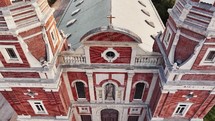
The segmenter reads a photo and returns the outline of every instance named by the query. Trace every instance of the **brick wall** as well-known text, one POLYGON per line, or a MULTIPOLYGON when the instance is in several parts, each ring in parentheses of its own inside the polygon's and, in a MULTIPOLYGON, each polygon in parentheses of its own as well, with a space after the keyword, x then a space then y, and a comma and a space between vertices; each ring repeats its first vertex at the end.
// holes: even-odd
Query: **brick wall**
POLYGON ((46 56, 46 50, 45 43, 43 39, 43 35, 41 34, 39 35, 38 35, 32 38, 26 39, 25 42, 28 46, 28 48, 32 55, 39 61, 40 61, 40 59, 44 58, 45 60, 46 56))
POLYGON ((175 61, 179 60, 183 62, 187 60, 194 52, 194 50, 196 46, 198 43, 194 41, 190 40, 189 39, 182 36, 180 36, 179 39, 177 46, 176 45, 175 56, 174 61, 177 62, 175 61))
POLYGON ((0 41, 0 45, 14 45, 16 48, 17 52, 18 52, 21 59, 22 59, 23 63, 7 63, 4 58, 2 54, 1 52, 0 54, 0 60, 3 64, 5 67, 29 67, 29 64, 21 47, 20 43, 12 43, 14 42, 6 43, 7 42, 1 43, 0 41))
POLYGON ((40 78, 39 74, 36 72, 1 72, 2 76, 5 78, 40 78))
MULTIPOLYGON (((72 82, 76 81, 77 80, 81 80, 87 83, 88 86, 88 80, 87 76, 85 72, 68 72, 68 74, 67 72, 70 84, 72 84, 72 82)), ((78 99, 78 95, 77 94, 75 84, 73 88, 72 85, 71 86, 71 87, 72 90, 71 90, 73 94, 74 98, 74 100, 77 100, 78 99)), ((85 92, 86 98, 89 102, 90 97, 89 92, 89 88, 87 87, 89 86, 85 87, 85 92)))
POLYGON ((104 41, 119 42, 135 42, 135 40, 127 35, 121 33, 115 32, 103 32, 98 34, 97 34, 89 38, 87 41, 104 41))
MULTIPOLYGON (((108 47, 104 47, 92 46, 94 47, 90 47, 90 59, 91 63, 108 63, 102 56, 101 58, 101 54, 107 49, 108 49, 108 47)), ((130 63, 131 55, 131 47, 113 47, 114 51, 115 50, 119 53, 119 57, 115 60, 114 59, 113 63, 130 63)))
POLYGON ((10 5, 11 5, 11 4, 10 0, 1 0, 0 5, 0 7, 4 7, 10 5))
POLYGON ((145 101, 148 95, 149 88, 151 84, 151 79, 152 81, 153 74, 149 73, 135 73, 135 74, 132 80, 132 86, 131 90, 130 101, 133 101, 134 96, 135 92, 135 89, 137 88, 133 88, 134 83, 138 81, 144 81, 148 83, 149 85, 149 87, 145 87, 142 98, 143 101, 145 101))
MULTIPOLYGON (((66 110, 63 105, 60 97, 60 93, 58 92, 46 92, 41 88, 13 88, 12 87, 13 91, 5 91, 1 92, 14 109, 18 115, 22 115, 41 116, 59 116, 61 115, 66 116, 67 114, 68 109, 66 110), (35 114, 31 106, 28 101, 29 100, 42 100, 45 107, 48 113, 48 115, 46 114, 35 114), (29 89, 33 92, 38 93, 34 98, 31 98, 30 96, 23 94, 27 92, 27 89, 29 89)), ((61 91, 62 92, 66 90, 61 91)))
POLYGON ((211 97, 211 96, 208 91, 196 90, 180 90, 175 93, 162 93, 162 94, 155 112, 153 116, 155 117, 159 116, 158 117, 170 118, 173 114, 179 102, 188 103, 192 103, 191 107, 190 108, 186 114, 185 117, 189 119, 193 117, 194 115, 198 115, 200 117, 198 118, 203 118, 205 115, 211 108, 215 103, 214 102, 214 96, 211 97), (192 93, 198 97, 189 98, 191 99, 187 100, 186 99, 183 95, 186 95, 190 93, 190 92, 194 92, 192 93), (198 112, 204 112, 199 114, 198 113, 198 112))

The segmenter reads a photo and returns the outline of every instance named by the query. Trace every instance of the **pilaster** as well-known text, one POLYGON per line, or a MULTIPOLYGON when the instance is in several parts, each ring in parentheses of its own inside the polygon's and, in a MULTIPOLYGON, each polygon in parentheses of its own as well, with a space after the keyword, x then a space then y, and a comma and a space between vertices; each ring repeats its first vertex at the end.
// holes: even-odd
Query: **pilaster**
POLYGON ((128 78, 126 88, 125 102, 125 103, 129 103, 131 90, 132 85, 132 81, 134 74, 133 72, 129 72, 128 74, 128 78))
POLYGON ((137 46, 132 46, 131 60, 130 65, 134 65, 135 64, 135 60, 137 48, 137 46))
POLYGON ((93 103, 95 102, 95 92, 93 82, 93 73, 90 71, 86 71, 86 73, 88 80, 88 84, 90 96, 90 102, 93 103))
POLYGON ((89 46, 86 46, 85 44, 84 48, 86 60, 86 64, 90 64, 90 57, 89 46))
POLYGON ((70 85, 69 79, 67 73, 62 73, 63 77, 67 90, 69 98, 71 101, 74 101, 74 99, 71 89, 72 91, 71 87, 71 83, 70 85))

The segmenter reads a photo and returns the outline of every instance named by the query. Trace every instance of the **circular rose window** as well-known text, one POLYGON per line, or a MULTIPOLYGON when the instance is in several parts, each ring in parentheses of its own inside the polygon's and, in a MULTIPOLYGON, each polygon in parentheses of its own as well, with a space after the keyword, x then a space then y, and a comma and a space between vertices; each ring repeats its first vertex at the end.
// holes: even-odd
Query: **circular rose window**
POLYGON ((104 51, 101 55, 103 58, 109 62, 113 62, 115 60, 119 57, 119 53, 115 50, 112 48, 108 48, 108 49, 104 51))

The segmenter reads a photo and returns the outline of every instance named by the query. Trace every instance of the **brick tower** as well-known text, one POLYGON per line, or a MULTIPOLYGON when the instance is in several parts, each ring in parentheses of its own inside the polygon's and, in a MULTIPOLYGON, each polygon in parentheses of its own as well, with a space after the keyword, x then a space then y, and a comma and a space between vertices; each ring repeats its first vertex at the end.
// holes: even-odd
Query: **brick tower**
POLYGON ((161 86, 160 98, 157 100, 157 104, 156 108, 152 109, 153 115, 153 120, 161 120, 169 118, 173 120, 180 119, 195 121, 202 121, 203 118, 214 105, 215 101, 214 81, 215 77, 214 71, 215 67, 215 26, 215 13, 214 0, 178 0, 175 5, 172 9, 168 11, 170 16, 166 24, 166 28, 164 33, 156 39, 156 45, 153 50, 161 52, 165 62, 164 66, 165 70, 163 75, 165 78, 159 80, 163 80, 161 86))
POLYGON ((0 53, 0 78, 1 76, 0 85, 0 91, 2 94, 14 109, 18 115, 18 120, 27 120, 34 119, 33 116, 53 116, 53 118, 65 118, 69 114, 68 99, 67 93, 63 93, 65 84, 61 79, 61 69, 58 68, 57 54, 64 49, 65 39, 60 34, 56 27, 56 23, 53 14, 54 10, 50 8, 46 0, 11 0, 1 0, 0 5, 0 53))

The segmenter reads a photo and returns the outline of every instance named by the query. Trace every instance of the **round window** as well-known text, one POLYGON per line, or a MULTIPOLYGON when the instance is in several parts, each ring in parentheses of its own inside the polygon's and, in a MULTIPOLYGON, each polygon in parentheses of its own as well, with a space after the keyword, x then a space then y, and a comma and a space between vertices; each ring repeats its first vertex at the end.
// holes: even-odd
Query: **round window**
POLYGON ((109 51, 106 53, 106 57, 110 59, 114 58, 115 57, 115 53, 111 51, 109 51))

